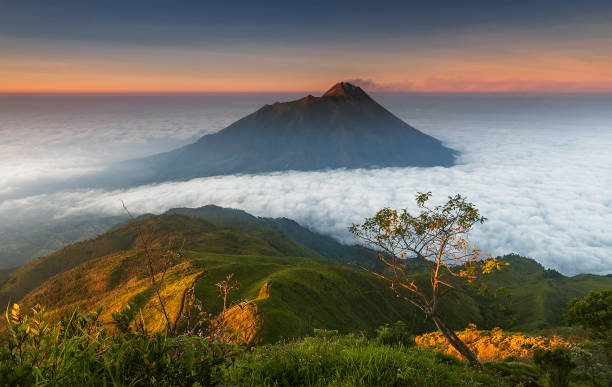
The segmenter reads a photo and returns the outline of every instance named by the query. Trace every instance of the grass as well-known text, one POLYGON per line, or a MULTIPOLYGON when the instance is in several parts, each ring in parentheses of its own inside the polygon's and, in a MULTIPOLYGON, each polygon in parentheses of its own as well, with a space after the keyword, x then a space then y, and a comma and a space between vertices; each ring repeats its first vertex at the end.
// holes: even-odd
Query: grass
MULTIPOLYGON (((255 228, 252 233, 225 229, 203 220, 179 215, 166 214, 147 218, 141 221, 144 229, 155 233, 158 244, 163 244, 169 235, 178 235, 185 239, 186 247, 202 252, 208 252, 230 254, 253 254, 277 256, 284 256, 296 253, 311 257, 321 257, 316 253, 302 246, 290 238, 277 231, 271 234, 266 240, 257 236, 263 227, 255 228)), ((10 301, 15 302, 20 300, 29 292, 36 288, 55 275, 63 273, 94 259, 113 254, 128 252, 137 247, 137 234, 131 225, 123 225, 87 241, 78 242, 65 247, 47 256, 33 261, 13 271, 4 279, 0 278, 0 304, 6 305, 10 301)))
POLYGON ((400 320, 416 322, 410 329, 423 330, 422 321, 416 311, 395 299, 390 291, 384 283, 359 270, 319 260, 293 257, 236 256, 190 252, 186 254, 196 267, 206 268, 208 275, 197 284, 196 293, 199 298, 204 301, 204 307, 213 313, 218 313, 222 306, 214 284, 222 280, 227 273, 235 273, 234 278, 240 283, 240 287, 231 295, 230 302, 235 303, 246 300, 253 300, 264 320, 261 335, 263 343, 272 343, 279 340, 303 336, 312 333, 315 328, 337 329, 343 332, 360 330, 370 332, 383 323, 388 323, 400 320), (266 284, 270 284, 269 297, 257 299, 260 289, 266 284))
POLYGON ((500 326, 505 329, 535 332, 548 328, 561 326, 565 325, 565 316, 570 298, 583 298, 590 290, 608 289, 612 288, 612 279, 608 277, 584 274, 571 277, 566 277, 553 270, 547 270, 539 264, 533 260, 515 255, 509 255, 503 258, 511 264, 501 271, 493 273, 483 279, 492 291, 504 287, 507 291, 507 296, 498 295, 488 297, 488 300, 476 297, 481 307, 489 308, 483 313, 488 313, 490 317, 477 325, 490 329, 496 326, 500 326), (505 310, 493 311, 500 307, 505 310))
POLYGON ((230 383, 242 386, 252 385, 265 386, 459 386, 500 386, 507 385, 495 376, 471 370, 462 362, 445 358, 430 350, 414 347, 410 348, 381 345, 360 335, 309 337, 302 340, 258 347, 240 357, 229 374, 230 383))
POLYGON ((0 385, 28 386, 33 385, 71 385, 104 386, 111 385, 214 386, 224 383, 223 369, 229 367, 235 354, 235 347, 224 343, 216 343, 198 336, 169 337, 160 333, 147 335, 130 330, 119 329, 112 333, 98 324, 99 315, 95 313, 85 315, 74 313, 60 322, 46 315, 43 308, 34 308, 30 313, 14 305, 7 317, 9 337, 0 347, 0 385))
MULTIPOLYGON (((451 355, 416 346, 400 323, 379 328, 377 337, 370 338, 360 333, 341 335, 335 330, 315 330, 315 336, 247 349, 197 336, 181 335, 169 338, 164 334, 143 334, 125 327, 110 332, 98 323, 100 317, 97 312, 86 315, 74 313, 60 322, 44 313, 44 309, 37 307, 30 312, 15 305, 6 315, 10 323, 8 340, 0 346, 0 385, 186 385, 213 386, 224 385, 247 386, 515 386, 533 386, 556 385, 549 383, 556 369, 551 362, 546 369, 529 364, 513 362, 486 362, 482 371, 471 369, 468 364, 451 355)), ((606 385, 606 374, 590 372, 586 373, 578 371, 566 372, 572 385, 590 387, 606 385)))
MULTIPOLYGON (((423 320, 418 313, 393 297, 386 284, 357 269, 330 263, 323 260, 305 258, 252 255, 234 255, 186 251, 183 262, 171 268, 166 277, 163 290, 170 310, 174 310, 190 278, 205 270, 207 274, 197 283, 195 291, 207 311, 217 315, 221 310, 222 304, 215 284, 223 280, 226 274, 232 273, 241 286, 229 296, 230 306, 243 301, 250 301, 254 303, 263 322, 257 336, 265 343, 311 334, 315 328, 337 329, 343 332, 360 330, 371 333, 380 325, 400 320, 415 323, 408 328, 418 331, 424 330, 423 320), (261 287, 269 283, 269 297, 257 299, 261 287)), ((108 322, 112 313, 121 309, 128 301, 135 302, 141 307, 149 328, 161 327, 159 319, 153 319, 155 299, 149 281, 144 277, 142 259, 135 250, 129 250, 90 260, 74 268, 53 277, 28 294, 21 302, 25 308, 41 304, 63 316, 77 308, 86 312, 100 306, 104 308, 102 320, 108 322)))

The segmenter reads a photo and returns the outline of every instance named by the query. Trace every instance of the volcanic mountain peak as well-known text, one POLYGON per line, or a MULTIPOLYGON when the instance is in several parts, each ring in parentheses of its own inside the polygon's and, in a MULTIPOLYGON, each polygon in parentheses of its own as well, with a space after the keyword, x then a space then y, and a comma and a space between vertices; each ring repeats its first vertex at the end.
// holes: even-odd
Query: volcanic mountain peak
POLYGON ((370 99, 370 97, 359 87, 347 82, 339 82, 329 89, 322 97, 334 97, 357 98, 365 98, 370 99))
MULTIPOLYGON (((180 180, 211 176, 237 174, 253 174, 283 171, 307 171, 346 168, 418 167, 453 166, 456 152, 446 147, 438 140, 416 129, 400 119, 375 101, 361 88, 347 82, 339 82, 320 97, 309 95, 297 100, 267 105, 221 130, 204 136, 194 143, 172 151, 137 160, 126 162, 109 172, 107 180, 116 187, 124 187, 126 179, 129 185, 156 183, 169 180, 180 180), (114 177, 118 168, 125 172, 127 178, 123 180, 114 177)), ((96 177, 96 181, 102 181, 104 177, 96 177)))

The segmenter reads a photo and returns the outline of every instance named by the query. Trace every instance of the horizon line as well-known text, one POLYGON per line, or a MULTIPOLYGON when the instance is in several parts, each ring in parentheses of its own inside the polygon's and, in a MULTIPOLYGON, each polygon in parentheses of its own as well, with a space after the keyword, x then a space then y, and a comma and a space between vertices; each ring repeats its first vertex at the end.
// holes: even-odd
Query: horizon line
MULTIPOLYGON (((320 91, 315 91, 311 90, 305 91, 272 91, 268 90, 264 91, 139 91, 134 91, 26 91, 22 92, 16 91, 0 92, 0 96, 131 96, 194 96, 251 95, 274 94, 290 94, 309 95, 324 94, 326 90, 320 91)), ((490 94, 503 95, 577 95, 581 94, 586 95, 599 95, 612 94, 612 90, 580 90, 564 91, 542 90, 505 90, 437 91, 407 91, 385 90, 376 90, 372 91, 364 90, 368 93, 373 94, 403 94, 426 95, 486 95, 490 94)))

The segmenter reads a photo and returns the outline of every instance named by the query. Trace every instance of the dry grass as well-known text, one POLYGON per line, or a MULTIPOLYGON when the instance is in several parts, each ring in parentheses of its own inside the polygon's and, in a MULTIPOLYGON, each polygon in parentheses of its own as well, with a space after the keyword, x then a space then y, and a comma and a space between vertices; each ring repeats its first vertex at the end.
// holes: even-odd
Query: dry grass
MULTIPOLYGON (((122 310, 129 301, 141 309, 148 332, 157 332, 165 329, 165 322, 162 315, 158 312, 159 303, 155 297, 151 282, 142 272, 141 256, 132 251, 105 256, 85 263, 64 273, 57 275, 29 294, 21 302, 26 308, 38 304, 44 304, 58 316, 69 314, 76 308, 86 312, 102 307, 101 321, 108 324, 112 319, 112 313, 122 310)), ((169 268, 160 290, 168 312, 172 317, 177 314, 184 291, 203 270, 195 267, 188 261, 182 261, 169 268)))
MULTIPOLYGON (((571 343, 562 337, 558 336, 547 337, 543 336, 527 336, 520 333, 506 333, 500 328, 495 328, 491 330, 478 330, 474 324, 470 324, 464 331, 456 332, 459 337, 476 355, 479 361, 483 362, 494 361, 501 361, 507 359, 528 359, 533 357, 533 353, 537 349, 551 350, 557 348, 567 348, 571 347, 571 343)), ((439 332, 431 332, 416 337, 415 341, 420 346, 436 349, 445 353, 460 357, 459 353, 453 348, 439 332)))

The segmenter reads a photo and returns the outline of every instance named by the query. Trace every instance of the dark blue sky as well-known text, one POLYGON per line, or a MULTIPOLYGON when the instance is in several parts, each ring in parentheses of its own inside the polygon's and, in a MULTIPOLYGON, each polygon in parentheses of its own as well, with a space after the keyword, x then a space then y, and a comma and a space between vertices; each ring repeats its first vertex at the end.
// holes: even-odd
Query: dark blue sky
MULTIPOLYGON (((606 45, 612 35, 612 1, 606 1, 373 1, 368 2, 356 1, 227 1, 223 2, 189 1, 41 1, 20 0, 0 3, 0 46, 5 54, 5 61, 0 63, 0 74, 14 73, 22 62, 38 68, 43 62, 99 67, 102 73, 115 72, 125 78, 145 61, 150 64, 149 71, 165 78, 170 74, 191 73, 198 64, 205 79, 228 77, 228 72, 218 69, 232 69, 236 81, 246 75, 251 82, 253 66, 265 66, 262 77, 269 77, 275 67, 283 75, 280 89, 299 89, 305 83, 297 82, 293 88, 286 81, 293 60, 297 77, 308 77, 312 72, 335 77, 344 73, 338 63, 343 59, 355 61, 374 55, 380 58, 380 67, 371 62, 368 67, 346 64, 346 77, 372 79, 383 88, 392 85, 408 87, 416 82, 425 86, 425 78, 437 79, 444 76, 445 50, 452 79, 458 79, 461 65, 456 67, 457 56, 472 55, 461 60, 503 62, 503 56, 518 51, 546 53, 546 58, 563 56, 589 62, 600 60, 578 52, 582 49, 605 54, 607 60, 610 52, 606 45), (401 75, 397 63, 404 63, 407 71, 417 73, 416 78, 401 75), (427 76, 423 71, 427 57, 437 70, 427 76), (214 55, 205 57, 194 54, 193 50, 213 50, 214 55), (171 55, 181 58, 173 64, 167 63, 171 55), (236 65, 237 60, 250 66, 246 70, 236 65), (414 66, 409 59, 415 57, 422 62, 414 66), (299 67, 307 61, 309 72, 299 67), (320 62, 311 61, 315 57, 321 57, 320 62)), ((568 75, 570 81, 585 82, 608 81, 607 77, 577 77, 568 75)), ((521 81, 514 71, 511 76, 498 82, 521 81)), ((177 90, 184 86, 184 81, 176 81, 177 90)), ((559 81, 559 76, 552 73, 551 81, 559 81)), ((587 66, 584 72, 600 71, 587 66)), ((528 81, 536 75, 529 71, 528 81)), ((537 63, 547 59, 535 58, 537 63)), ((467 71, 466 79, 473 76, 467 71)))
POLYGON ((0 14, 0 34, 6 36, 52 39, 91 39, 115 42, 128 42, 162 44, 213 44, 218 39, 255 39, 281 41, 320 39, 351 40, 363 38, 418 34, 432 34, 466 30, 541 27, 563 23, 585 23, 610 22, 612 15, 612 1, 402 1, 217 1, 76 1, 22 0, 3 3, 0 14))

